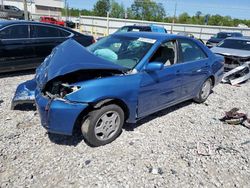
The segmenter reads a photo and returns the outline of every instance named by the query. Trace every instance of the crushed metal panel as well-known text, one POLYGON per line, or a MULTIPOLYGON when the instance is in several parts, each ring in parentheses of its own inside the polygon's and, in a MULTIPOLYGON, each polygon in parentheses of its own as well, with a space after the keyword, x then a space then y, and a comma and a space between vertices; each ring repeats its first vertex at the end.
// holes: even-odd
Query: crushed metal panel
POLYGON ((36 81, 33 79, 20 84, 17 88, 14 96, 12 100, 11 109, 14 110, 17 105, 22 104, 34 104, 35 102, 35 95, 36 81))
POLYGON ((222 81, 224 83, 230 83, 231 85, 235 85, 243 82, 248 80, 249 78, 250 80, 250 62, 247 62, 243 64, 244 65, 239 66, 224 74, 222 81))

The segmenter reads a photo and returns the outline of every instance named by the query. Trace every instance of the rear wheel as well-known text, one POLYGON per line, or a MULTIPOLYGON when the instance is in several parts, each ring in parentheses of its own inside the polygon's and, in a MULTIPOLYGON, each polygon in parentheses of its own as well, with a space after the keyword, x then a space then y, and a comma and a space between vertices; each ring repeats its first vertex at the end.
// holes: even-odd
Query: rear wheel
POLYGON ((124 123, 124 113, 122 109, 118 106, 113 104, 105 106, 104 106, 99 109, 90 112, 86 118, 83 121, 81 128, 84 137, 90 146, 99 146, 107 144, 111 142, 117 138, 121 132, 122 131, 122 127, 124 123))
POLYGON ((201 103, 205 102, 209 95, 210 95, 212 88, 212 82, 211 78, 208 78, 202 85, 199 92, 198 96, 195 98, 194 99, 195 102, 201 103))

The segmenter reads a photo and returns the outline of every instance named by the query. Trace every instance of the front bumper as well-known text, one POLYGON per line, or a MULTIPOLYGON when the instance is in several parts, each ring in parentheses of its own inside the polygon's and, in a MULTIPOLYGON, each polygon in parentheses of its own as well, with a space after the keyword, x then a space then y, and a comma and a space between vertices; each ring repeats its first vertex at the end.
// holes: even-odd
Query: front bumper
POLYGON ((38 111, 41 119, 41 123, 44 128, 48 130, 48 132, 59 134, 68 135, 72 135, 74 126, 77 119, 81 112, 87 108, 89 104, 85 103, 78 103, 66 101, 58 99, 50 99, 44 96, 39 92, 36 89, 36 98, 35 98, 38 111))
POLYGON ((17 87, 16 91, 12 100, 11 109, 14 110, 17 105, 22 104, 34 104, 35 102, 35 94, 36 82, 33 78, 33 80, 29 80, 23 83, 22 83, 17 87))

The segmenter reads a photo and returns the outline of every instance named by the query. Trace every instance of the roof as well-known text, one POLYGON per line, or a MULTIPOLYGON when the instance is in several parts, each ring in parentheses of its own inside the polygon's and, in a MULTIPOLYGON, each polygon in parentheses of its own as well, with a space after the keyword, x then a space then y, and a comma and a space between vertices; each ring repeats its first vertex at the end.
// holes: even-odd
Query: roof
POLYGON ((224 39, 227 40, 229 39, 234 40, 239 40, 250 41, 250 37, 249 37, 243 36, 245 37, 231 37, 224 39))
POLYGON ((240 34, 238 33, 242 34, 239 32, 229 32, 223 31, 218 33, 231 34, 235 33, 240 34))
POLYGON ((163 41, 167 39, 182 38, 186 38, 190 39, 191 38, 179 35, 170 34, 157 32, 123 32, 121 33, 115 33, 112 35, 119 36, 123 36, 134 37, 138 38, 141 37, 145 38, 154 39, 159 41, 163 41))
MULTIPOLYGON (((17 24, 38 24, 49 25, 51 26, 52 24, 40 22, 31 21, 19 20, 1 20, 0 23, 0 28, 10 25, 17 24)), ((58 25, 54 25, 52 26, 56 26, 58 25)))

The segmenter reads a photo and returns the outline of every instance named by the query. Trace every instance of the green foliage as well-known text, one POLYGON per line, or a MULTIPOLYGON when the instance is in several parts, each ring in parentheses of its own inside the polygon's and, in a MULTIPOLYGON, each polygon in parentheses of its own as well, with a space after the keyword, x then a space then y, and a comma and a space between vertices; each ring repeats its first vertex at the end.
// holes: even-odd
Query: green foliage
POLYGON ((98 0, 94 6, 93 10, 93 14, 96 16, 100 16, 105 17, 107 16, 107 12, 111 11, 110 10, 110 1, 108 0, 98 0))
POLYGON ((113 0, 111 3, 111 8, 110 17, 119 18, 124 18, 125 16, 125 9, 123 5, 124 4, 120 4, 116 2, 113 0))
MULTIPOLYGON (((245 25, 250 26, 250 20, 247 20, 233 19, 229 16, 222 16, 218 14, 214 15, 203 15, 202 12, 198 11, 195 15, 196 16, 191 16, 187 14, 189 13, 184 13, 180 14, 176 20, 177 23, 188 24, 197 24, 201 25, 205 24, 205 17, 207 16, 209 17, 208 21, 208 25, 223 26, 238 26, 240 23, 245 25)), ((165 20, 166 22, 166 19, 165 20)))
MULTIPOLYGON (((93 15, 93 12, 89 10, 83 9, 82 10, 74 8, 70 8, 68 11, 68 16, 77 17, 80 15, 90 16, 93 15)), ((66 16, 67 11, 64 9, 62 11, 62 16, 66 16)))
MULTIPOLYGON (((204 15, 201 11, 197 11, 195 15, 191 16, 185 12, 181 14, 176 18, 170 17, 171 16, 166 17, 166 13, 164 7, 161 3, 157 3, 153 0, 135 0, 130 7, 125 10, 123 4, 119 4, 114 0, 98 0, 94 6, 93 10, 89 10, 83 9, 83 10, 72 8, 68 10, 68 15, 78 17, 80 13, 80 15, 95 16, 99 16, 106 17, 109 10, 110 14, 110 17, 119 18, 124 18, 126 13, 128 19, 133 19, 153 21, 163 21, 171 24, 174 18, 175 23, 190 24, 196 24, 203 25, 205 24, 206 16, 208 16, 208 25, 225 26, 237 26, 240 24, 244 24, 250 27, 250 20, 234 19, 229 16, 222 16, 218 14, 214 15, 204 15)), ((67 11, 64 8, 62 11, 62 15, 65 16, 67 11)))
POLYGON ((156 3, 155 1, 151 0, 134 0, 134 1, 130 8, 128 8, 128 17, 131 19, 136 19, 152 21, 163 21, 165 16, 166 16, 165 9, 164 9, 162 4, 160 3, 156 3))

